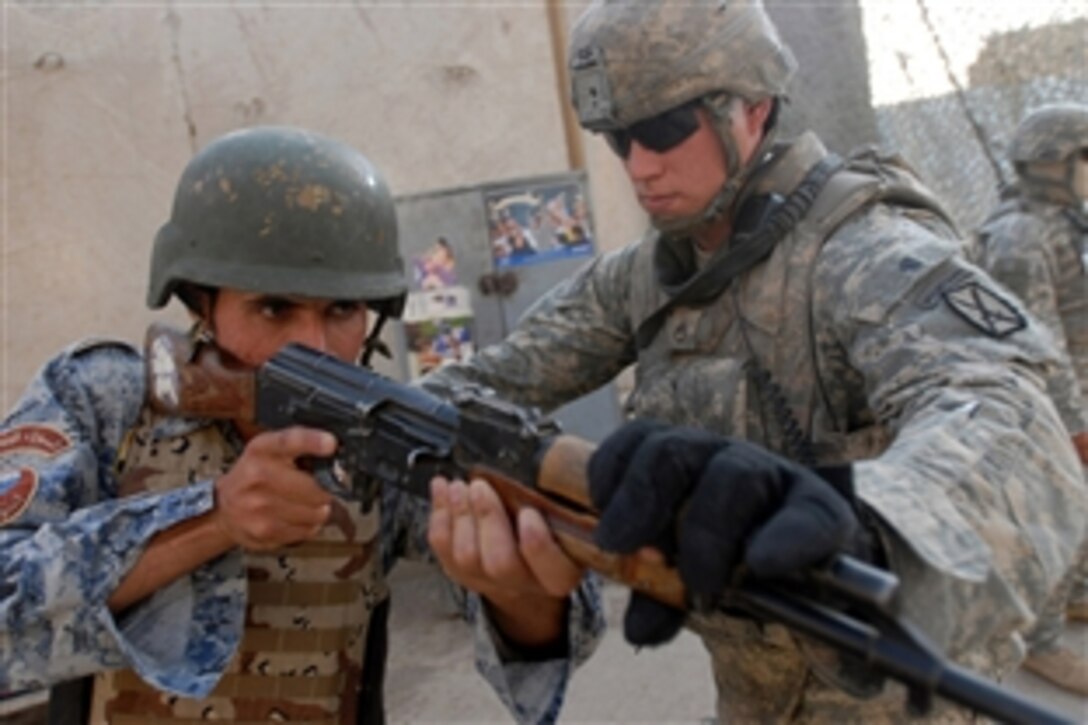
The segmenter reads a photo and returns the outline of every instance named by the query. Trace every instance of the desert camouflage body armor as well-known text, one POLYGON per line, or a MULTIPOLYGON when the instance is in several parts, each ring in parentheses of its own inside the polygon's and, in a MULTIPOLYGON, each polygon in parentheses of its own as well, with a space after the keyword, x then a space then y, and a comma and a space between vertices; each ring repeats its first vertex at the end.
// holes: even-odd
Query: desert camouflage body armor
MULTIPOLYGON (((99 674, 95 680, 91 722, 115 725, 181 724, 209 721, 257 724, 280 720, 326 725, 357 723, 365 644, 372 612, 387 599, 387 588, 380 570, 378 547, 380 505, 375 504, 364 514, 361 504, 335 499, 330 522, 315 539, 268 553, 246 553, 244 559, 247 582, 246 626, 239 649, 212 694, 204 699, 187 699, 151 688, 130 669, 99 674)), ((210 424, 187 435, 164 439, 155 439, 156 415, 145 411, 141 420, 129 433, 119 458, 118 473, 123 496, 162 491, 223 474, 236 459, 238 448, 220 426, 210 424)))

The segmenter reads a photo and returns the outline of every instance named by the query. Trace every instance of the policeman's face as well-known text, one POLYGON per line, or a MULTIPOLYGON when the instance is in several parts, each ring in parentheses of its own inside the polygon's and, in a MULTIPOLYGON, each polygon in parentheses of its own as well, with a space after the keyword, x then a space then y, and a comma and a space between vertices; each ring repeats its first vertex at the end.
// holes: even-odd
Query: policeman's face
MULTIPOLYGON (((662 220, 681 219, 703 212, 728 179, 725 151, 707 110, 700 106, 694 110, 698 127, 681 142, 664 151, 654 151, 633 138, 623 161, 641 207, 653 217, 662 220)), ((762 137, 762 126, 770 107, 770 100, 752 106, 736 98, 730 113, 733 135, 742 162, 749 158, 762 137)))
POLYGON ((367 312, 363 302, 326 300, 294 296, 282 296, 228 289, 220 289, 215 297, 210 315, 210 323, 218 346, 248 366, 256 367, 264 363, 288 343, 295 342, 326 352, 344 361, 353 362, 359 358, 367 330, 367 312))

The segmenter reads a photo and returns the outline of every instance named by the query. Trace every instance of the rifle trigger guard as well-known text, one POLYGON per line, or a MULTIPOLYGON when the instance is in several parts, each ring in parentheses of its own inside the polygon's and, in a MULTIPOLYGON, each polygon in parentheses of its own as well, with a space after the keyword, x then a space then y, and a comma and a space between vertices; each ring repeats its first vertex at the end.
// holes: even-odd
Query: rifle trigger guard
POLYGON ((339 498, 352 498, 352 492, 348 485, 348 477, 338 458, 320 458, 312 459, 312 474, 319 485, 328 492, 339 498))

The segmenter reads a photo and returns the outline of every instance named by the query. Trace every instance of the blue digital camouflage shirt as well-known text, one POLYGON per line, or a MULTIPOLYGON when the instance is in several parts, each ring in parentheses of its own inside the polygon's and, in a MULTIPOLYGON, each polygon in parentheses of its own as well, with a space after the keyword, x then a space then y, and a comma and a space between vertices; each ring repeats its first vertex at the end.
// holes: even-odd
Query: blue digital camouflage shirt
MULTIPOLYGON (((46 364, 0 428, 0 617, 0 693, 43 686, 107 669, 130 666, 155 687, 190 697, 202 697, 212 689, 237 647, 243 627, 246 582, 240 549, 211 561, 115 617, 106 601, 155 534, 214 508, 213 488, 210 479, 165 492, 121 497, 114 469, 122 441, 139 416, 144 402, 144 370, 141 356, 124 344, 96 342, 75 345, 46 364)), ((571 598, 568 659, 521 663, 489 626, 474 595, 467 597, 468 614, 474 625, 478 668, 519 721, 555 721, 572 668, 590 655, 604 628, 597 582, 590 577, 571 598)), ((385 571, 400 557, 426 557, 427 504, 389 488, 383 492, 382 548, 385 571)), ((177 419, 166 422, 176 433, 204 423, 177 419)))

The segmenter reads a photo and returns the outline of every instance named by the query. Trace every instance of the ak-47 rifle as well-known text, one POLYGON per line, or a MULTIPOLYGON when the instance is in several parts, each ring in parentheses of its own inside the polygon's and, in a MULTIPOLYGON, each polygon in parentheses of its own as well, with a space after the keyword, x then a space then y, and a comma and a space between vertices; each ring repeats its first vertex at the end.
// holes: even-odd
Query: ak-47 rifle
MULTIPOLYGON (((675 607, 687 608, 684 587, 675 569, 637 557, 604 552, 592 542, 597 516, 587 493, 586 466, 594 445, 561 432, 555 423, 475 388, 458 391, 448 400, 300 345, 289 344, 255 372, 231 368, 213 345, 195 345, 187 334, 155 324, 149 329, 146 344, 149 403, 162 413, 189 417, 254 421, 267 430, 299 425, 330 431, 340 441, 334 460, 318 461, 313 471, 321 484, 338 494, 370 502, 378 486, 392 485, 426 499, 433 476, 487 479, 511 513, 529 505, 542 513, 562 548, 575 562, 675 607), (353 472, 353 490, 345 489, 337 469, 353 472)), ((948 661, 921 632, 897 615, 896 576, 843 555, 794 582, 774 582, 745 578, 727 594, 721 606, 769 622, 776 622, 831 646, 908 687, 908 708, 917 714, 927 712, 935 694, 1002 721, 1033 724, 1072 723, 1067 718, 948 661)))

